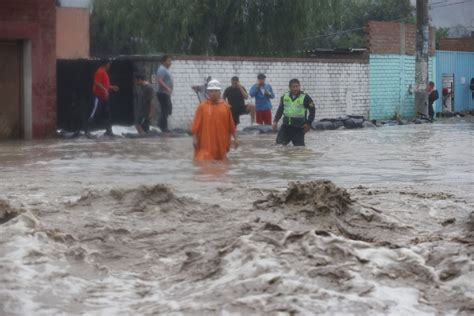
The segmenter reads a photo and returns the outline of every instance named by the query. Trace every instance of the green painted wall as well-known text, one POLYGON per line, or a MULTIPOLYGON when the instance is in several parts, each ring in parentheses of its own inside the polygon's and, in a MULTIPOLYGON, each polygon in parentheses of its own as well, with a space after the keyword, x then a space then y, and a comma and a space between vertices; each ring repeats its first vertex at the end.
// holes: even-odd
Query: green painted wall
MULTIPOLYGON (((415 76, 415 56, 391 54, 371 54, 369 58, 369 115, 370 119, 391 119, 395 113, 399 113, 403 119, 408 119, 413 118, 415 114, 414 107, 414 93, 410 94, 409 89, 411 84, 414 90, 415 76)), ((429 80, 435 79, 435 57, 431 57, 429 61, 429 80)))

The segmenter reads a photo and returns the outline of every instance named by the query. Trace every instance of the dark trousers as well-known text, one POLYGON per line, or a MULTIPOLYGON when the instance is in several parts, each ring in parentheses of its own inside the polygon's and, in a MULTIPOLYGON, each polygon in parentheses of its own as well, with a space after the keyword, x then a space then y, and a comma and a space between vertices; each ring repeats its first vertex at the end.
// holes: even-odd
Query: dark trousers
POLYGON ((287 145, 291 142, 292 142, 294 146, 305 146, 305 139, 304 141, 305 135, 304 128, 302 127, 298 127, 285 124, 283 124, 280 129, 277 136, 276 143, 279 144, 283 145, 287 145))
POLYGON ((434 111, 433 104, 429 104, 428 107, 428 111, 430 119, 433 120, 434 118, 434 113, 435 115, 434 111))
POLYGON ((169 131, 168 124, 168 116, 172 114, 172 106, 171 99, 170 95, 163 93, 158 92, 157 95, 158 100, 161 108, 161 116, 160 114, 158 125, 162 132, 167 132, 169 131))
POLYGON ((90 132, 91 126, 93 126, 101 117, 106 128, 106 132, 111 134, 112 132, 111 113, 109 104, 108 100, 103 100, 95 96, 93 109, 88 118, 85 130, 86 132, 90 132))
POLYGON ((150 123, 148 119, 145 119, 140 123, 139 124, 146 133, 150 132, 150 123))

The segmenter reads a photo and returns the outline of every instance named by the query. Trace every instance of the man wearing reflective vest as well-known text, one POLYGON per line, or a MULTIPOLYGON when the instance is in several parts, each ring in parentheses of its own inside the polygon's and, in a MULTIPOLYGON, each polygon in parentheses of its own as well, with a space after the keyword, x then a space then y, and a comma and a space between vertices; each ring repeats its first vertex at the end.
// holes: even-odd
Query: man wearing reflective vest
POLYGON ((313 101, 310 96, 301 91, 299 79, 292 79, 289 83, 290 91, 284 94, 281 98, 279 107, 273 121, 273 129, 277 131, 279 119, 283 116, 283 123, 278 133, 276 141, 277 144, 288 145, 291 141, 294 146, 305 146, 304 136, 310 129, 315 116, 315 106, 313 101))

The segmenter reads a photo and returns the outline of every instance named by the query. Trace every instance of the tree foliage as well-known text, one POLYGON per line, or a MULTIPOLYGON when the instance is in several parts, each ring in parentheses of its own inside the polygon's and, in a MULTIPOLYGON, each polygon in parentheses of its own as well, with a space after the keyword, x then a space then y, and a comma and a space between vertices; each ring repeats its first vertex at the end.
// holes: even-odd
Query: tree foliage
POLYGON ((91 46, 94 55, 118 54, 139 54, 164 52, 178 54, 237 55, 291 55, 300 50, 322 47, 364 47, 364 43, 362 27, 370 20, 386 20, 413 19, 413 10, 409 0, 278 0, 94 0, 91 22, 91 46))
POLYGON ((443 38, 449 37, 449 33, 450 29, 449 27, 440 27, 436 29, 435 37, 436 49, 439 49, 440 40, 443 38))

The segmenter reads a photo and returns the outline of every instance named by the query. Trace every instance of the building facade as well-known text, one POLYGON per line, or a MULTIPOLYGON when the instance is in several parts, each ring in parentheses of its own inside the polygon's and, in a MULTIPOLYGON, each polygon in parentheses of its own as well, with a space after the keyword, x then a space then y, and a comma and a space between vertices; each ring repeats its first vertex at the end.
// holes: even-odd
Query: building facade
MULTIPOLYGON (((415 115, 414 97, 415 77, 415 66, 416 34, 415 25, 399 23, 372 21, 368 24, 366 32, 368 38, 369 60, 369 97, 370 101, 369 110, 371 119, 390 119, 397 115, 405 119, 412 119, 415 115)), ((434 80, 436 76, 436 63, 434 39, 434 29, 430 28, 429 57, 429 80, 434 80)))
POLYGON ((0 139, 41 138, 54 134, 56 123, 56 0, 1 0, 0 5, 0 96, 0 139))

